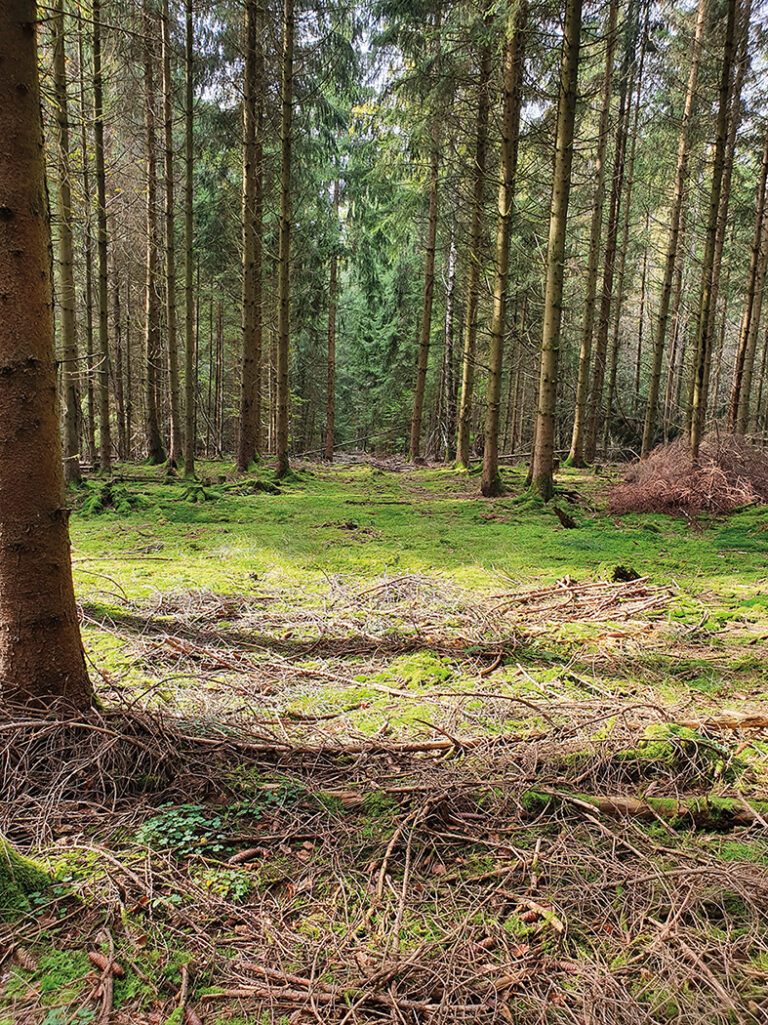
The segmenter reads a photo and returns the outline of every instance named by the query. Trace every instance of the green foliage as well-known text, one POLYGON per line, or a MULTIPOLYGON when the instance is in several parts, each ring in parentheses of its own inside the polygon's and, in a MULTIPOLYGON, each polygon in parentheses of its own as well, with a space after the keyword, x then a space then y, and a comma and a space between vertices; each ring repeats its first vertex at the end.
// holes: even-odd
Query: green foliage
POLYGON ((136 831, 136 842, 157 850, 170 850, 179 858, 201 853, 216 854, 225 849, 222 817, 210 812, 205 806, 187 804, 178 806, 164 805, 162 811, 145 822, 136 831))
POLYGON ((182 492, 183 499, 194 504, 206 502, 218 501, 222 496, 222 491, 211 487, 201 481, 196 480, 187 483, 182 492))

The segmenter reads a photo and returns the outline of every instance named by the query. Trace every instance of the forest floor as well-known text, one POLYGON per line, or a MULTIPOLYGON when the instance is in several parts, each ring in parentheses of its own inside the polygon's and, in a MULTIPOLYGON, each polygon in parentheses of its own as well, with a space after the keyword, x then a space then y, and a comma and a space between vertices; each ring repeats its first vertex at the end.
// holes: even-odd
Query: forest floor
POLYGON ((522 469, 504 470, 508 494, 492 502, 478 498, 478 478, 455 470, 350 460, 334 467, 301 464, 276 494, 268 471, 238 479, 229 463, 203 464, 204 484, 191 486, 147 466, 118 466, 112 486, 93 480, 73 495, 73 562, 85 643, 101 708, 78 721, 0 723, 0 830, 54 873, 55 881, 13 925, 0 928, 0 1024, 166 1023, 447 1022, 697 1023, 768 1021, 768 510, 755 508, 693 523, 656 515, 610 517, 605 510, 612 472, 562 471, 556 505, 576 522, 571 529, 524 492, 522 469))

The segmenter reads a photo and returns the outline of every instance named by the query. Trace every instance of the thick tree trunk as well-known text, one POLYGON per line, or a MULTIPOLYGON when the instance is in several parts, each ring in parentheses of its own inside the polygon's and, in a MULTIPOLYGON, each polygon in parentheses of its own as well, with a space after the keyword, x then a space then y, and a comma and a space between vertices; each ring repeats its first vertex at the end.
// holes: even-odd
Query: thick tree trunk
POLYGON ((171 74, 171 44, 169 0, 164 0, 162 19, 162 77, 163 99, 164 142, 166 279, 166 321, 169 374, 170 408, 170 445, 168 457, 169 466, 176 467, 182 457, 181 407, 177 327, 175 231, 173 114, 173 84, 171 74))
POLYGON ((294 33, 294 0, 284 0, 281 69, 281 150, 278 274, 278 329, 277 352, 276 475, 279 479, 289 472, 288 448, 289 424, 290 289, 291 231, 292 206, 291 201, 291 166, 292 144, 294 33))
POLYGON ((58 171, 57 202, 59 227, 58 235, 59 293, 62 368, 64 475, 66 483, 76 483, 81 480, 80 459, 80 407, 78 353, 75 311, 75 297, 73 235, 73 216, 70 180, 68 99, 67 90, 65 40, 65 24, 63 0, 55 0, 53 29, 53 62, 56 109, 55 129, 58 171))
POLYGON ((722 189, 730 95, 732 80, 731 72, 734 56, 735 27, 738 4, 737 0, 729 0, 720 83, 715 149, 705 248, 702 266, 700 301, 695 348, 694 369, 694 383, 691 416, 690 445, 693 459, 697 460, 701 436, 705 426, 711 345, 712 319, 710 315, 713 291, 713 276, 719 212, 722 189))
MULTIPOLYGON (((327 340, 326 418, 325 439, 325 459, 329 462, 333 461, 335 438, 336 345, 336 337, 338 257, 335 241, 334 247, 330 257, 328 327, 327 340)), ((333 185, 333 202, 335 225, 338 230, 339 202, 339 182, 337 178, 333 185)))
POLYGON ((246 54, 244 80, 243 121, 243 208, 242 363, 240 406, 240 432, 238 441, 237 468, 243 473, 261 450, 262 280, 262 145, 263 35, 264 27, 263 8, 259 0, 247 0, 245 11, 245 30, 246 54))
POLYGON ((192 0, 186 0, 185 13, 185 95, 184 112, 185 134, 185 196, 184 200, 185 228, 184 250, 185 256, 185 419, 184 438, 184 476, 191 479, 195 476, 196 416, 196 373, 195 312, 193 282, 194 271, 193 172, 194 151, 193 146, 193 115, 194 31, 192 0))
POLYGON ((703 34, 706 21, 706 0, 699 0, 686 98, 680 128, 676 169, 669 219, 669 230, 667 248, 655 334, 641 454, 646 455, 653 447, 656 428, 658 399, 663 355, 666 339, 678 247, 690 149, 690 126, 702 49, 703 34))
POLYGON ((554 438, 564 271, 566 227, 570 193, 582 10, 582 0, 566 0, 555 147, 555 163, 550 215, 546 270, 536 432, 531 471, 531 486, 546 502, 553 496, 554 438))
POLYGON ((0 326, 0 558, 0 689, 3 701, 45 706, 59 700, 80 708, 90 705, 92 694, 81 643, 71 570, 70 549, 58 420, 51 277, 52 263, 50 226, 44 164, 36 38, 36 6, 33 0, 6 0, 0 7, 0 293, 4 299, 0 326))
POLYGON ((145 372, 146 436, 147 456, 150 463, 156 465, 164 462, 166 457, 159 428, 157 406, 157 383, 160 366, 160 332, 158 302, 158 247, 156 209, 156 138, 154 116, 154 79, 151 41, 154 37, 154 28, 150 9, 150 0, 144 0, 143 23, 145 38, 144 68, 145 106, 146 182, 145 344, 145 372))
POLYGON ((594 190, 585 291, 585 303, 582 327, 572 436, 569 460, 573 466, 579 467, 583 465, 583 437, 594 328, 598 270, 605 190, 605 165, 608 137, 618 10, 618 0, 610 0, 606 29, 606 51, 594 179, 594 190))
POLYGON ((498 467, 498 448, 501 390, 509 265, 509 255, 517 166, 527 12, 527 0, 522 0, 509 12, 505 52, 501 155, 500 162, 495 270, 489 360, 483 463, 481 490, 485 498, 502 494, 503 488, 498 467))
POLYGON ((457 445, 457 464, 467 467, 470 461, 470 440, 474 385, 478 312, 480 293, 482 262, 486 163, 488 143, 489 103, 489 89, 491 69, 491 54, 489 45, 484 43, 480 54, 477 99, 477 113, 475 151, 473 164, 474 180, 472 203, 472 218, 468 256, 468 271, 462 366, 462 376, 457 445))
POLYGON ((99 465, 103 472, 111 472, 112 455, 109 395, 110 359, 108 329, 108 252, 103 98, 103 79, 101 61, 101 0, 93 0, 92 14, 93 24, 93 50, 94 72, 93 82, 94 104, 94 149, 97 192, 98 316, 99 355, 98 374, 99 444, 99 465))

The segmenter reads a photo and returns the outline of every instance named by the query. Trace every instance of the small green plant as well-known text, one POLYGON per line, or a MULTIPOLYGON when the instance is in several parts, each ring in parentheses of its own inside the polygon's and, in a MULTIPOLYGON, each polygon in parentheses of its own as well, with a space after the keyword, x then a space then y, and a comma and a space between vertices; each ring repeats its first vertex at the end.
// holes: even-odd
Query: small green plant
POLYGON ((138 843, 154 848, 171 850, 178 856, 183 857, 203 853, 217 854, 225 849, 222 818, 218 815, 212 816, 204 806, 196 805, 166 805, 161 812, 144 822, 136 832, 136 839, 138 843))

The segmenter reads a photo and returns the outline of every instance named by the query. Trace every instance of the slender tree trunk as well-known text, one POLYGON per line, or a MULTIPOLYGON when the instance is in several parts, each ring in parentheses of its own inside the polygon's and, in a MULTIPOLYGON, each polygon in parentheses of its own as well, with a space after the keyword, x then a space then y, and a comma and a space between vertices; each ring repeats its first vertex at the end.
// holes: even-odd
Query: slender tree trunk
POLYGON ((126 279, 126 304, 125 359, 126 366, 125 385, 125 418, 126 440, 126 458, 130 460, 132 456, 133 406, 132 371, 132 329, 130 275, 126 279))
POLYGON ((718 222, 722 189, 729 107, 729 97, 732 83, 731 72, 734 54, 735 25, 738 0, 729 0, 722 67, 721 72, 715 150, 705 248, 702 266, 700 302, 695 349, 693 399, 692 403, 690 440, 692 457, 698 460, 699 446, 706 418, 707 394, 711 346, 712 319, 710 313, 712 300, 714 264, 718 222))
POLYGON ((635 364, 633 398, 633 413, 636 414, 639 409, 640 401, 640 388, 644 331, 644 327, 646 315, 647 292, 648 256, 650 244, 651 210, 650 183, 646 209, 646 224, 645 228, 646 244, 643 251, 643 259, 641 279, 640 304, 640 314, 638 322, 637 344, 635 358, 635 364))
POLYGON ((646 455, 653 447, 656 429, 658 397, 664 348, 666 340, 670 306, 680 233, 690 148, 690 126, 702 49, 702 41, 706 18, 707 0, 699 0, 695 31, 686 97, 679 135, 677 161, 670 212, 668 241, 654 342, 641 454, 646 455))
POLYGON ((673 391, 677 370, 677 352, 681 331, 681 322, 680 311, 683 288, 682 289, 684 261, 683 238, 684 224, 681 224, 681 232, 678 247, 674 277, 671 319, 671 350, 668 363, 667 381, 664 405, 664 440, 668 441, 672 409, 673 391))
POLYGON ((281 150, 278 278, 278 332, 277 355, 276 475, 280 479, 288 473, 289 407, 290 303, 291 217, 291 161, 292 147, 294 32, 294 0, 284 0, 281 69, 281 150))
POLYGON ((421 430, 431 334, 434 288, 438 204, 439 160, 439 128, 436 120, 432 124, 429 182, 428 188, 429 200, 425 260, 424 285, 420 334, 410 438, 410 459, 415 460, 420 458, 421 430))
POLYGON ((70 547, 58 419, 53 313, 51 237, 44 163, 36 37, 36 6, 33 0, 6 0, 0 7, 0 291, 3 311, 0 320, 0 560, 0 694, 3 701, 41 707, 60 701, 82 709, 91 703, 92 693, 81 643, 71 570, 70 547))
POLYGON ((114 382, 115 402, 118 437, 118 457, 121 461, 127 459, 124 377, 124 362, 122 323, 122 314, 120 294, 120 280, 118 270, 114 265, 113 270, 113 312, 115 345, 114 382))
POLYGON ((570 192, 582 11, 582 0, 566 0, 555 147, 555 163, 550 215, 545 285, 536 435, 531 472, 531 486, 547 502, 553 495, 555 418, 560 340, 567 218, 570 192))
POLYGON ((489 89, 491 69, 491 54, 489 45, 484 43, 480 53, 477 104, 476 138, 473 167, 474 179, 472 206, 472 218, 468 256, 468 272, 462 366, 462 377, 457 446, 457 464, 467 467, 470 461, 470 441, 474 385, 478 312, 480 293, 483 242, 484 202, 488 140, 489 106, 489 89))
MULTIPOLYGON (((325 444, 325 459, 329 462, 333 461, 335 436, 336 346, 337 288, 337 264, 338 258, 336 242, 330 258, 327 351, 326 417, 325 444)), ((339 182, 337 178, 333 184, 333 204, 336 230, 338 228, 339 206, 339 182)))
POLYGON ((605 165, 608 137, 618 10, 618 0, 610 0, 606 30, 606 52, 595 168, 594 190, 585 294, 585 302, 576 390, 574 420, 569 460, 573 466, 583 466, 583 438, 595 316, 597 284, 605 189, 605 165))
POLYGON ((594 462, 603 406, 603 390, 613 294, 613 284, 618 236, 618 231, 623 184, 631 102, 632 66, 634 59, 638 30, 639 12, 637 0, 632 0, 627 18, 626 33, 620 79, 620 92, 614 153, 614 160, 606 235, 602 285, 600 295, 600 309, 595 347, 591 392, 588 404, 587 423, 584 441, 584 458, 587 463, 594 462))
POLYGON ((169 466, 176 467, 182 457, 181 412, 177 325, 176 287, 174 171, 173 112, 173 86, 171 71, 170 1, 164 0, 162 19, 162 57, 164 141, 166 276, 166 307, 170 400, 170 447, 168 457, 169 466))
POLYGON ((93 50, 94 72, 93 82, 94 100, 94 147, 97 190, 97 244, 98 266, 98 298, 99 370, 98 380, 99 416, 99 457, 100 469, 104 472, 111 473, 111 435, 109 397, 110 362, 108 330, 108 252, 104 131, 103 80, 101 62, 101 0, 93 0, 92 12, 93 24, 93 50))
POLYGON ((80 413, 78 354, 75 306, 73 231, 73 214, 70 182, 68 101, 67 90, 65 40, 65 24, 63 0, 55 0, 53 26, 53 63, 56 106, 55 132, 58 162, 58 254, 59 266, 63 403, 64 478, 67 483, 77 483, 81 480, 79 435, 80 413))
POLYGON ((242 364, 240 406, 240 428, 237 457, 237 469, 243 473, 259 453, 261 445, 262 277, 262 140, 263 41, 264 19, 260 0, 247 0, 245 11, 246 57, 244 79, 243 123, 244 134, 243 153, 243 209, 242 364))
POLYGON ((753 341, 757 337, 758 325, 754 323, 759 290, 758 284, 763 253, 763 239, 767 205, 766 186, 768 179, 768 131, 765 138, 758 182, 755 219, 747 283, 747 293, 744 313, 742 318, 729 406, 729 425, 732 430, 738 430, 739 420, 739 408, 743 408, 742 397, 746 364, 754 361, 748 358, 753 341))
POLYGON ((522 0, 509 12, 505 52, 501 155, 500 160, 497 231, 492 314, 481 492, 486 497, 493 497, 504 492, 498 466, 498 444, 504 341, 506 325, 507 283, 509 268, 509 255, 517 166, 527 12, 527 0, 522 0))
POLYGON ((91 191, 88 152, 88 125, 89 117, 87 104, 85 80, 84 33, 83 18, 81 13, 78 18, 79 97, 80 101, 81 133, 80 139, 83 167, 84 235, 85 289, 84 301, 86 317, 86 360, 84 376, 86 395, 86 418, 85 431, 88 459, 92 466, 96 461, 95 428, 95 408, 93 384, 94 345, 93 322, 93 284, 91 218, 91 191))
POLYGON ((445 299, 446 305, 444 327, 444 341, 442 382, 442 402, 443 406, 442 433, 442 450, 446 463, 454 458, 454 446, 456 419, 454 352, 454 321, 456 282, 456 267, 457 255, 453 224, 450 235, 445 299))
POLYGON ((145 309, 145 371, 146 435, 147 455, 150 463, 156 465, 164 462, 166 457, 159 428, 157 406, 157 381, 160 364, 160 332, 158 302, 158 246, 156 208, 157 181, 156 176, 156 137, 153 105, 155 100, 153 61, 151 41, 154 37, 154 28, 149 0, 144 0, 143 23, 145 38, 144 68, 145 106, 146 179, 146 246, 145 309))
POLYGON ((193 174, 194 154, 193 119, 194 30, 192 0, 186 0, 185 9, 185 101, 184 105, 185 141, 185 191, 184 204, 185 226, 184 252, 185 294, 185 388, 184 477, 195 478, 196 422, 195 392, 196 388, 195 311, 193 286, 194 266, 193 174))
POLYGON ((220 457, 223 453, 223 313, 222 302, 218 299, 216 314, 216 353, 215 376, 214 423, 214 441, 216 453, 220 457))
MULTIPOLYGON (((603 455, 607 457, 617 377, 619 352, 621 337, 620 331, 625 288, 626 260, 630 234, 631 199, 635 177, 634 173, 643 77, 650 12, 650 0, 646 0, 646 7, 637 68, 627 66, 629 81, 627 89, 627 124, 632 116, 633 124, 629 157, 626 172, 626 184, 624 196, 624 211, 621 244, 618 250, 619 264, 608 371, 609 380, 603 429, 602 445, 603 455), (635 91, 634 113, 632 114, 632 95, 635 91)), ((640 10, 638 6, 637 10, 638 28, 640 23, 640 10)))

